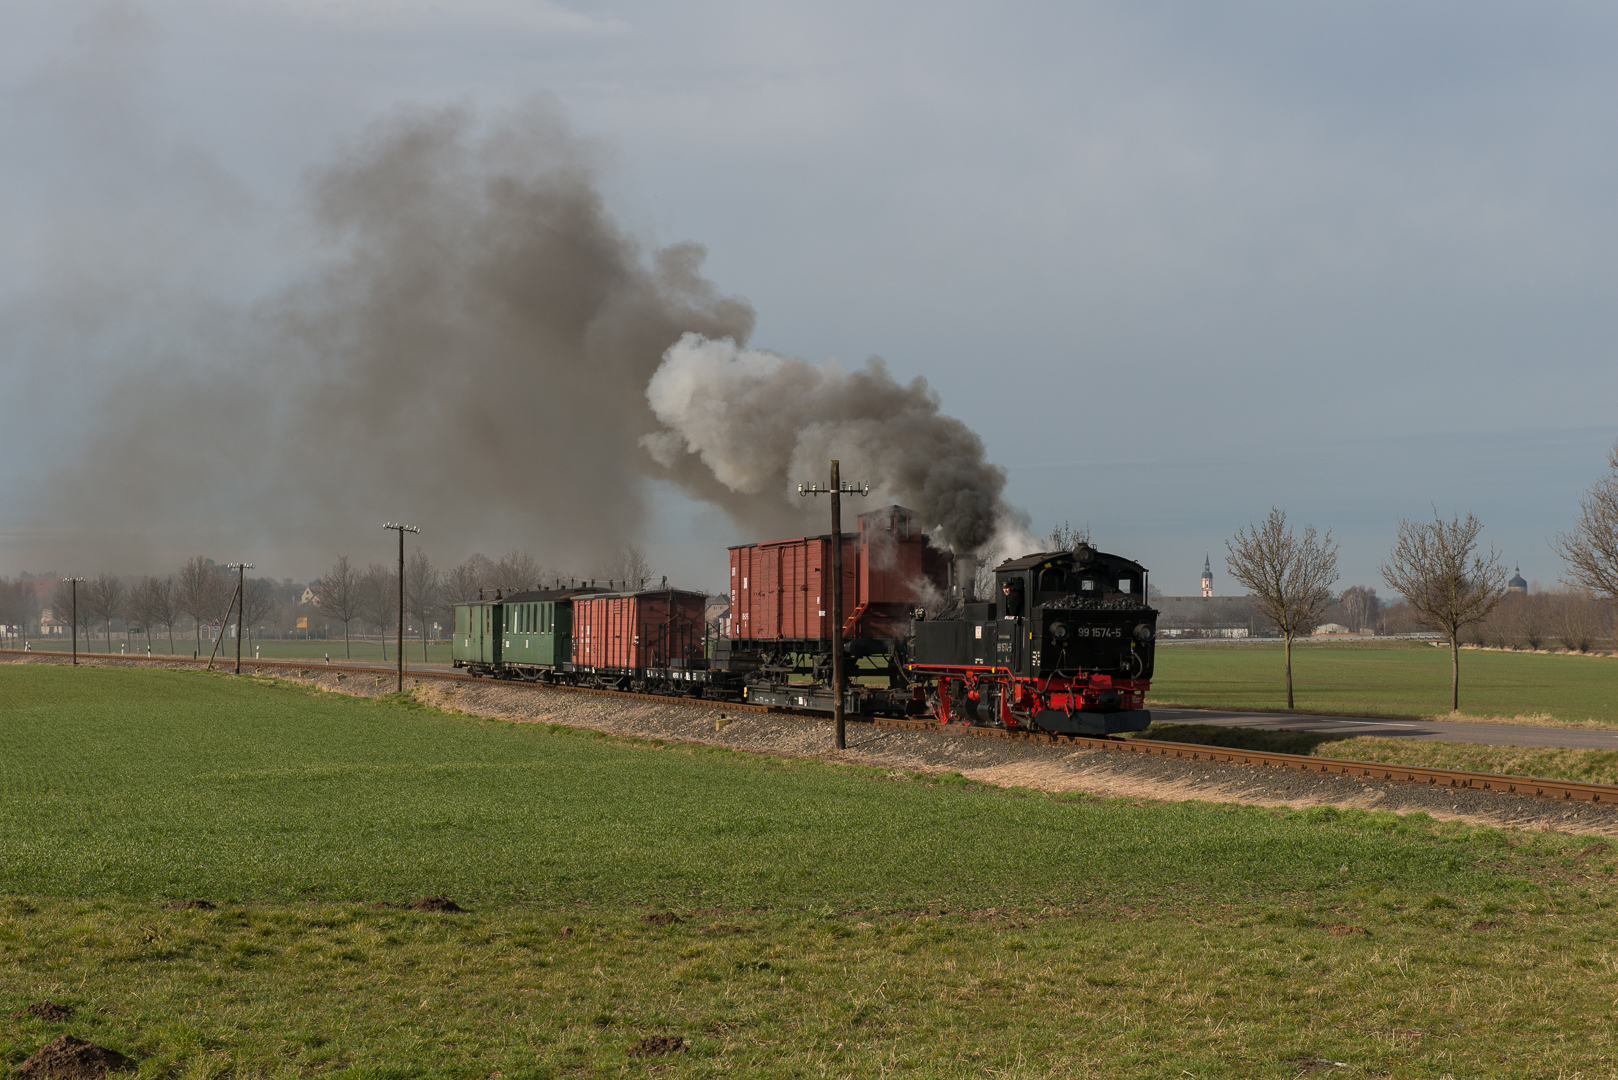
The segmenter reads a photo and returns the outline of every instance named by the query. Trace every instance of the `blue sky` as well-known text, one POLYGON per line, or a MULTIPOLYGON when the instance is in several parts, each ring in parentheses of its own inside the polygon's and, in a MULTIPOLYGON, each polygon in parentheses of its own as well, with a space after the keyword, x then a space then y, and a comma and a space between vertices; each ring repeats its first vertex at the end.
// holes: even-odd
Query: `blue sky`
MULTIPOLYGON (((814 359, 883 357, 899 379, 923 375, 1009 471, 1008 495, 1043 529, 1067 519, 1149 566, 1167 592, 1192 591, 1203 559, 1236 529, 1277 505, 1341 538, 1343 584, 1373 584, 1401 517, 1476 512, 1507 561, 1548 586, 1560 572, 1545 540, 1568 525, 1618 431, 1614 185, 1618 13, 1602 4, 923 4, 396 2, 152 2, 115 5, 12 0, 0 15, 0 419, 8 448, 0 465, 0 573, 106 566, 138 573, 250 541, 251 523, 119 521, 93 537, 30 514, 45 487, 97 463, 76 458, 119 376, 182 362, 200 378, 229 376, 228 328, 305 269, 320 238, 307 212, 308 180, 379 118, 407 107, 460 105, 490 116, 547 97, 593 146, 611 213, 648 246, 694 239, 707 247, 706 275, 757 310, 753 345, 814 359)), ((703 507, 663 489, 645 537, 659 566, 696 586, 717 579, 734 530, 703 507)), ((278 576, 308 577, 330 560, 319 536, 254 557, 278 576)), ((468 553, 450 522, 422 540, 445 561, 468 553)), ((483 548, 526 546, 514 536, 477 538, 483 548)))

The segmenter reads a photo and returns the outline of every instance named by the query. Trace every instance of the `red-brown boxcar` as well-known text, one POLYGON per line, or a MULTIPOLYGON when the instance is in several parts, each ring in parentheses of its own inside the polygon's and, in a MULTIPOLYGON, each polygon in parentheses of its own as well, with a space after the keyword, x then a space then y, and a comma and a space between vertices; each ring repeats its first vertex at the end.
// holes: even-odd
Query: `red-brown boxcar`
POLYGON ((691 661, 701 661, 705 654, 705 593, 682 590, 662 589, 580 597, 573 601, 573 665, 583 667, 639 670, 691 666, 691 661))
MULTIPOLYGON (((842 537, 844 617, 842 636, 846 639, 904 637, 915 608, 946 592, 949 555, 933 547, 908 508, 892 506, 858 516, 858 530, 842 537)), ((831 562, 831 536, 825 535, 731 547, 731 604, 730 639, 737 641, 810 641, 831 639, 829 574, 831 562)))

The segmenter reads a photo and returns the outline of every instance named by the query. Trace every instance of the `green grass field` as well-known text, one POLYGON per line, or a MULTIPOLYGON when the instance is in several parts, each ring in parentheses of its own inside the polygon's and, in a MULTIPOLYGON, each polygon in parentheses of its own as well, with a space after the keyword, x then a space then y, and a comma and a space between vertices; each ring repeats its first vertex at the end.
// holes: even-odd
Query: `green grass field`
POLYGON ((894 772, 638 742, 440 714, 405 699, 364 700, 200 672, 4 665, 0 674, 0 1060, 14 1065, 61 1030, 139 1057, 141 1077, 523 1077, 584 1075, 968 1077, 1103 1076, 1291 1077, 1319 1068, 1375 1076, 1610 1075, 1618 1065, 1609 1012, 1618 921, 1611 906, 1614 854, 1607 844, 1553 834, 1511 834, 1389 814, 1050 797, 894 772), (690 1050, 645 1063, 628 1052, 646 1034, 680 1035, 690 1050), (472 911, 449 916, 373 906, 444 893, 472 911), (74 1019, 47 1023, 14 1012, 45 997, 77 1006, 74 1019), (218 910, 165 910, 160 900, 205 896, 218 910), (677 913, 669 926, 642 921, 649 912, 677 913))
MULTIPOLYGON (((1448 715, 1451 653, 1421 642, 1304 644, 1292 650, 1296 708, 1310 712, 1409 717, 1448 715)), ((1556 721, 1618 726, 1618 657, 1463 649, 1460 656, 1460 698, 1462 715, 1482 717, 1547 717, 1556 721)), ((1282 646, 1266 644, 1176 644, 1158 647, 1149 704, 1178 704, 1237 709, 1285 709, 1282 646)))

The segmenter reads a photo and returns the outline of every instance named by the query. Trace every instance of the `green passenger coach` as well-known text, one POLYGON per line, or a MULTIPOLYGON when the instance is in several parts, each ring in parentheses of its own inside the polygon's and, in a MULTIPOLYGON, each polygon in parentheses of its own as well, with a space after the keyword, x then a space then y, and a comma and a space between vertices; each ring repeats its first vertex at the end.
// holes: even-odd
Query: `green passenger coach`
POLYGON ((458 605, 455 609, 455 634, 452 644, 452 662, 477 674, 500 665, 523 677, 538 678, 572 660, 572 598, 604 591, 595 587, 581 588, 524 591, 507 597, 458 605))

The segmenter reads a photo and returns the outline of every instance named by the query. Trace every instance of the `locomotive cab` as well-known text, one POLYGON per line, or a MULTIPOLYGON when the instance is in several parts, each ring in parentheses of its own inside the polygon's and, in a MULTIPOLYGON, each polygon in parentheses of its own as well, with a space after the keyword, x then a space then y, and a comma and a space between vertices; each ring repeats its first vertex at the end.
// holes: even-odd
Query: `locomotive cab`
POLYGON ((1138 563, 1085 546, 1075 551, 1036 554, 1003 563, 995 572, 997 594, 1005 595, 1007 585, 1030 599, 1017 638, 1015 674, 1034 677, 1081 672, 1134 680, 1149 680, 1153 672, 1156 612, 1147 606, 1147 571, 1138 563))

